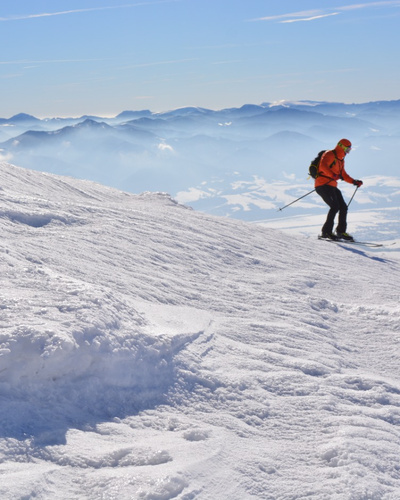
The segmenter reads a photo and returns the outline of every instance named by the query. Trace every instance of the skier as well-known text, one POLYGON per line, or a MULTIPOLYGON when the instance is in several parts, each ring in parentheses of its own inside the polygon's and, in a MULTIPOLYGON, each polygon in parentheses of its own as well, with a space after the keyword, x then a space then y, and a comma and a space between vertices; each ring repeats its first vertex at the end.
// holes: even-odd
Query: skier
POLYGON ((359 187, 364 183, 360 180, 354 180, 346 171, 344 165, 344 158, 351 150, 351 142, 346 139, 341 139, 333 150, 326 151, 322 156, 319 164, 318 175, 315 181, 315 187, 318 194, 330 208, 326 221, 323 226, 321 237, 334 240, 340 239, 354 241, 353 237, 346 232, 347 226, 347 205, 343 198, 341 191, 337 188, 337 180, 340 179, 359 187), (335 235, 333 229, 335 217, 339 211, 338 222, 335 235))

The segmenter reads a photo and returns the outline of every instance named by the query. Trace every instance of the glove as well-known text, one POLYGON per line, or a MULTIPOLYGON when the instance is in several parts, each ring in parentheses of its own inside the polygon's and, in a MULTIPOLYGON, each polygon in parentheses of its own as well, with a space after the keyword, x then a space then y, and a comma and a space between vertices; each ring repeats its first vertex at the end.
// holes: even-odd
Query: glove
POLYGON ((357 185, 355 186, 360 187, 363 185, 363 181, 359 180, 354 180, 353 183, 353 185, 357 185))

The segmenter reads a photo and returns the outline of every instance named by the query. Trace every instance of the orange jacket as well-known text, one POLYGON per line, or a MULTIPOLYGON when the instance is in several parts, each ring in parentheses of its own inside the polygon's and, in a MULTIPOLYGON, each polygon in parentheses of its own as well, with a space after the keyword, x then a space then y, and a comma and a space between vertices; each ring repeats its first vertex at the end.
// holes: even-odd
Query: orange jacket
POLYGON ((315 187, 326 185, 337 187, 337 180, 341 179, 352 184, 355 180, 350 176, 348 175, 344 167, 344 160, 345 154, 343 150, 339 145, 333 150, 327 150, 322 156, 319 166, 318 175, 315 181, 315 187))

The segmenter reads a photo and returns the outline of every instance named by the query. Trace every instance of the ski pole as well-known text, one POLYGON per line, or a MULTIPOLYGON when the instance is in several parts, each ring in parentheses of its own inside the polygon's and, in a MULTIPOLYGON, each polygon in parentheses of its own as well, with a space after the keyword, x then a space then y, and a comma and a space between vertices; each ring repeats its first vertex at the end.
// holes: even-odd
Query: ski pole
POLYGON ((315 189, 313 189, 313 190, 309 192, 295 200, 288 204, 283 207, 279 208, 278 211, 281 211, 291 205, 298 201, 307 196, 315 191, 315 189))
MULTIPOLYGON (((278 211, 281 211, 291 205, 298 201, 307 196, 317 190, 316 189, 315 187, 313 190, 309 192, 295 200, 281 208, 278 209, 278 211)), ((323 186, 328 184, 333 180, 329 178, 328 178, 328 181, 325 183, 321 185, 323 186)), ((353 196, 354 198, 354 195, 353 196)))
POLYGON ((359 187, 360 186, 357 186, 350 200, 347 205, 348 208, 355 195, 359 187))

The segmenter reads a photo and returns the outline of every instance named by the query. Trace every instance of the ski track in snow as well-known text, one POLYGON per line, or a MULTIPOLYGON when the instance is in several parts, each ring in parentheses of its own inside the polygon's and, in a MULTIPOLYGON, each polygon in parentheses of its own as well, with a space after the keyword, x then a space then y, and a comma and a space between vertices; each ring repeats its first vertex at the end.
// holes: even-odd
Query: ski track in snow
POLYGON ((400 400, 399 337, 400 325, 398 244, 389 251, 331 245, 247 223, 208 216, 179 205, 164 193, 129 194, 88 182, 29 171, 3 163, 0 167, 1 280, 0 305, 0 497, 10 499, 115 499, 166 500, 269 499, 400 499, 400 400))

